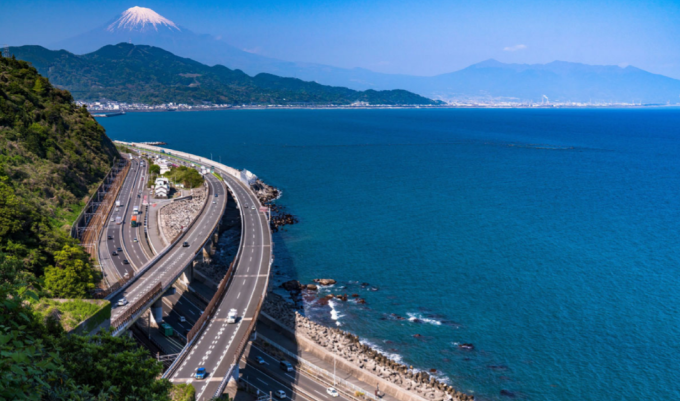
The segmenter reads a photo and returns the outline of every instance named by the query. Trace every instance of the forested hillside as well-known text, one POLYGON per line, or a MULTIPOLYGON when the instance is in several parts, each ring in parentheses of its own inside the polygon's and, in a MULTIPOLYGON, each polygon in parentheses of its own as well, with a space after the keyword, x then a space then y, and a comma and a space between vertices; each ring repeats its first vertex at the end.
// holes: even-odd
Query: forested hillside
POLYGON ((155 104, 172 102, 194 104, 212 103, 219 104, 290 104, 303 103, 344 105, 359 101, 375 104, 397 105, 402 104, 430 105, 438 102, 404 90, 368 91, 357 91, 342 87, 334 87, 292 78, 285 78, 270 74, 259 74, 252 77, 239 70, 233 70, 221 65, 208 66, 190 59, 180 57, 157 47, 121 43, 104 47, 94 52, 83 55, 75 55, 64 50, 54 51, 38 46, 13 47, 9 50, 18 58, 28 61, 55 84, 72 92, 76 99, 86 101, 113 100, 121 102, 155 104))
POLYGON ((102 128, 85 109, 75 105, 69 92, 54 87, 26 62, 2 57, 0 66, 0 251, 22 262, 26 270, 38 277, 43 275, 48 266, 54 265, 56 254, 72 243, 62 225, 69 224, 79 211, 83 200, 108 171, 118 153, 102 128))
POLYGON ((83 298, 88 296, 97 278, 88 256, 76 242, 68 236, 68 225, 76 215, 84 198, 105 175, 118 153, 104 131, 85 109, 76 106, 69 92, 55 88, 26 62, 0 57, 0 400, 168 400, 169 381, 156 380, 163 367, 128 337, 116 338, 107 333, 92 337, 65 334, 57 321, 58 316, 41 317, 31 307, 41 297, 83 298))

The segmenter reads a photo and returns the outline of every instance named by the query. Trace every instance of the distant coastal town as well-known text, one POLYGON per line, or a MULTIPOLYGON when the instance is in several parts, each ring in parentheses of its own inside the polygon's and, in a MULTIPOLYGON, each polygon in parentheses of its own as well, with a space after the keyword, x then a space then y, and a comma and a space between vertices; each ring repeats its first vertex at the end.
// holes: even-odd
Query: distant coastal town
POLYGON ((594 103, 568 102, 542 102, 538 103, 530 102, 486 101, 453 101, 438 105, 391 105, 371 104, 367 102, 355 102, 349 105, 324 104, 312 103, 294 103, 282 105, 276 104, 218 104, 208 103, 199 105, 179 103, 167 103, 154 105, 139 103, 128 103, 112 101, 92 102, 77 101, 77 105, 84 106, 97 117, 119 115, 125 112, 193 111, 240 109, 402 109, 407 108, 430 109, 453 108, 628 108, 651 107, 679 107, 680 103, 676 104, 613 103, 600 102, 594 103))

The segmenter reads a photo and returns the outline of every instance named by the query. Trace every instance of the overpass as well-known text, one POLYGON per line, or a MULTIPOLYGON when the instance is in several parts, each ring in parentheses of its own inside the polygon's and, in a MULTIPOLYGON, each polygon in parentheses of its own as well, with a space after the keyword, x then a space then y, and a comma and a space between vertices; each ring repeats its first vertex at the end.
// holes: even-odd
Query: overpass
POLYGON ((182 152, 148 145, 121 142, 126 145, 153 152, 161 152, 169 156, 212 167, 217 175, 205 174, 212 195, 218 193, 219 204, 208 204, 212 209, 202 213, 181 241, 189 241, 190 249, 180 247, 177 240, 168 249, 166 254, 161 253, 140 270, 136 281, 111 299, 115 303, 124 293, 134 308, 112 311, 112 325, 118 327, 116 331, 125 329, 147 309, 159 301, 164 292, 178 279, 200 250, 191 242, 204 237, 204 233, 214 231, 208 229, 211 221, 216 224, 226 205, 226 199, 223 183, 229 187, 239 206, 242 224, 241 241, 237 255, 214 297, 188 336, 188 344, 163 376, 176 383, 191 383, 197 390, 197 400, 209 399, 222 393, 231 377, 238 378, 239 360, 252 333, 267 290, 271 264, 273 260, 271 234, 267 213, 248 185, 246 173, 207 159, 182 152), (193 375, 199 367, 205 367, 208 373, 207 379, 200 381, 194 380, 193 375), (227 314, 231 308, 237 309, 239 318, 235 324, 227 324, 227 314))

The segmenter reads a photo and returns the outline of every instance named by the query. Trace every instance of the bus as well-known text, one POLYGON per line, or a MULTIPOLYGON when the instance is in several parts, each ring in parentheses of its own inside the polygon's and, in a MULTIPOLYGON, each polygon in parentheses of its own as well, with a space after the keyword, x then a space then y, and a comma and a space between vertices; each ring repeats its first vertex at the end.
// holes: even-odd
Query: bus
POLYGON ((131 227, 133 227, 133 228, 138 226, 137 220, 137 216, 135 215, 136 216, 132 216, 131 223, 131 227))

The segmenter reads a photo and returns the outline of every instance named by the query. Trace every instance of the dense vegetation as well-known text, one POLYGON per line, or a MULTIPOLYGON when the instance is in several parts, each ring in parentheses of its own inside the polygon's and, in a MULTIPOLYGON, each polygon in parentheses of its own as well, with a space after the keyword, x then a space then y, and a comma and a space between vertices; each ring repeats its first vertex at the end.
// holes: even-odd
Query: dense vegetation
POLYGON ((82 207, 87 196, 105 176, 118 153, 100 125, 90 115, 86 109, 75 105, 69 92, 54 87, 26 62, 0 57, 0 251, 22 262, 24 269, 35 277, 46 275, 46 290, 58 297, 85 297, 96 279, 96 273, 92 271, 88 257, 64 229, 69 227, 82 207))
POLYGON ((186 166, 180 166, 178 167, 171 167, 170 171, 167 172, 163 175, 176 183, 181 183, 186 188, 196 188, 203 185, 204 179, 198 171, 194 168, 190 168, 186 166))
POLYGON ((436 104, 437 102, 404 90, 374 91, 357 91, 341 87, 333 87, 291 78, 284 78, 264 73, 251 77, 239 70, 232 70, 220 65, 211 67, 186 58, 182 58, 157 47, 121 43, 104 47, 95 52, 79 56, 63 50, 52 51, 39 46, 25 46, 11 48, 11 52, 19 58, 30 62, 56 85, 69 90, 80 101, 98 101, 104 99, 130 103, 160 104, 169 102, 195 104, 209 103, 222 104, 286 104, 305 103, 342 105, 362 101, 372 104, 436 104))
MULTIPOLYGON (((67 233, 69 220, 87 195, 105 175, 118 153, 105 133, 84 108, 77 107, 67 91, 55 88, 26 62, 0 57, 0 400, 167 400, 171 383, 156 379, 163 367, 128 337, 113 338, 108 332, 92 337, 66 335, 56 313, 46 313, 38 307, 43 296, 82 298, 87 296, 94 283, 95 274, 87 254, 67 233)), ((87 307, 77 303, 64 306, 75 314, 89 314, 87 307)))

